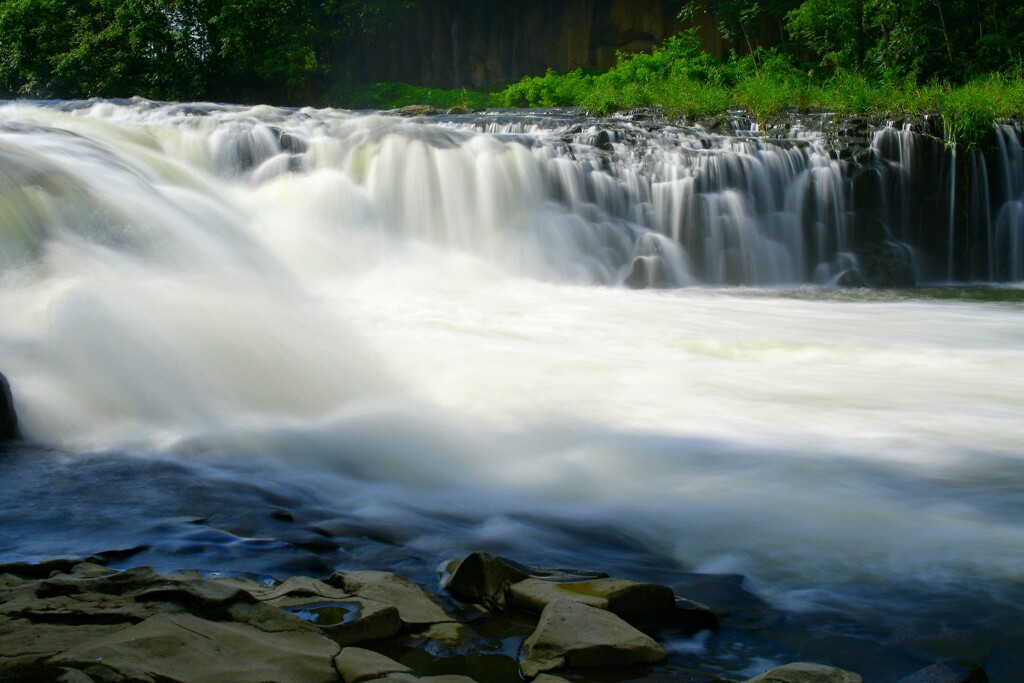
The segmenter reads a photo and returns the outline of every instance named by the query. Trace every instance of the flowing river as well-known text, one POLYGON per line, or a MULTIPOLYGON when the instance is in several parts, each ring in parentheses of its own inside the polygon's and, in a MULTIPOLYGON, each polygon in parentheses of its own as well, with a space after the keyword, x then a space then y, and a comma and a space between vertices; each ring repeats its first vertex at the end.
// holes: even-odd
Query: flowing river
MULTIPOLYGON (((4 103, 0 112, 0 370, 11 380, 26 442, 0 450, 0 562, 103 553, 116 565, 284 575, 343 567, 391 568, 428 582, 439 562, 476 548, 524 561, 662 581, 723 613, 723 630, 670 644, 673 664, 740 677, 795 658, 820 660, 861 672, 869 682, 894 681, 935 660, 961 656, 985 661, 994 682, 1024 678, 1024 309, 1019 294, 1024 260, 1024 173, 1019 130, 999 129, 1000 155, 986 179, 984 252, 975 261, 1003 287, 909 291, 840 290, 829 286, 857 261, 848 247, 852 208, 846 169, 811 131, 784 141, 567 116, 501 113, 408 120, 381 114, 128 102, 4 103)), ((910 181, 902 131, 881 131, 876 149, 890 153, 894 188, 910 181)), ((924 275, 951 270, 938 261, 954 240, 907 245, 924 275)))

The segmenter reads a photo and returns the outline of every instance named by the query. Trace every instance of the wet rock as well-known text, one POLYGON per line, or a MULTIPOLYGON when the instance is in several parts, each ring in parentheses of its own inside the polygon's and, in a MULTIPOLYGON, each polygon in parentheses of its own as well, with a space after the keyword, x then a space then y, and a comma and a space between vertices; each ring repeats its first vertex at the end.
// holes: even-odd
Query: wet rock
POLYGON ((602 151, 609 152, 615 151, 610 135, 607 131, 602 130, 597 135, 594 142, 594 147, 602 151))
POLYGON ((492 598, 502 591, 505 586, 528 578, 528 574, 519 566, 506 559, 484 552, 475 552, 452 562, 447 566, 447 577, 442 585, 454 597, 467 602, 478 602, 486 598, 492 598))
POLYGON ((13 439, 20 439, 21 435, 18 426, 18 420, 15 408, 13 396, 10 385, 6 377, 0 372, 0 440, 13 439))
POLYGON ((916 276, 913 265, 913 258, 910 249, 903 243, 888 240, 876 245, 862 248, 858 254, 858 260, 861 272, 865 280, 870 286, 878 288, 910 288, 916 286, 916 276))
POLYGON ((796 662, 772 669, 758 676, 749 679, 743 683, 863 683, 862 677, 858 674, 837 668, 814 663, 796 662))
POLYGON ((610 612, 571 600, 559 599, 548 604, 542 613, 536 630, 524 643, 525 659, 520 664, 521 672, 530 679, 543 672, 555 670, 565 667, 608 667, 655 663, 665 659, 666 654, 659 644, 610 612))
POLYGON ((917 284, 912 254, 908 246, 892 239, 889 229, 881 220, 869 213, 861 212, 854 217, 852 246, 858 261, 858 270, 863 280, 868 286, 878 288, 913 287, 917 284))
POLYGON ((446 113, 449 115, 466 115, 472 113, 467 107, 456 106, 448 109, 446 113))
POLYGON ((403 625, 411 627, 454 621, 423 589, 395 573, 379 571, 358 571, 354 572, 335 572, 328 581, 332 585, 359 597, 397 607, 403 625))
POLYGON ((661 263, 659 258, 648 256, 635 256, 631 269, 624 282, 627 287, 634 289, 659 288, 664 286, 664 278, 661 272, 661 263))
POLYGON ((666 586, 616 578, 608 578, 581 582, 559 583, 534 579, 526 579, 509 587, 509 602, 512 606, 532 612, 541 612, 554 600, 565 599, 612 612, 629 621, 662 617, 674 612, 676 604, 673 591, 666 586))
POLYGON ((850 268, 841 273, 836 280, 836 286, 846 288, 865 288, 868 286, 859 270, 850 268))
POLYGON ((421 105, 409 105, 392 110, 388 112, 399 116, 406 117, 429 116, 436 115, 440 112, 433 106, 420 104, 421 105))
POLYGON ((268 633, 245 624, 212 622, 187 614, 159 614, 137 625, 71 648, 49 661, 54 664, 86 664, 100 662, 129 677, 147 679, 158 678, 199 683, 249 683, 253 681, 273 680, 282 683, 329 682, 338 680, 333 661, 340 647, 313 629, 268 633))
POLYGON ((385 656, 370 650, 352 647, 347 647, 335 658, 334 662, 345 683, 360 683, 394 673, 412 673, 410 668, 385 656))
POLYGON ((276 587, 256 593, 257 597, 270 605, 287 611, 315 625, 336 642, 343 645, 350 645, 393 637, 399 633, 403 625, 398 608, 389 604, 356 596, 349 592, 319 580, 306 577, 292 577, 276 587))
POLYGON ((928 666, 902 679, 897 683, 987 683, 988 679, 987 675, 983 668, 975 664, 946 661, 928 666))

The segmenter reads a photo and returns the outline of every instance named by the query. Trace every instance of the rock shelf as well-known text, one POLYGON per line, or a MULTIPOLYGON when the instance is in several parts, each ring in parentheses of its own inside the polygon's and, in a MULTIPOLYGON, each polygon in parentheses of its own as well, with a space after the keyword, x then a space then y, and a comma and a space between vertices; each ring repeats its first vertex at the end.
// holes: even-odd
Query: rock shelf
MULTIPOLYGON (((212 579, 195 572, 161 573, 145 567, 118 571, 95 561, 57 560, 39 564, 0 565, 0 681, 83 683, 331 683, 475 683, 521 680, 550 683, 593 680, 622 667, 632 667, 629 680, 664 680, 666 652, 652 634, 717 628, 718 619, 709 608, 673 595, 670 588, 623 579, 534 569, 485 553, 475 553, 448 563, 442 572, 442 585, 451 597, 434 594, 394 573, 383 571, 337 571, 325 580, 297 575, 280 582, 237 576, 212 579), (482 634, 487 621, 510 617, 510 651, 482 634), (467 671, 466 662, 489 658, 498 665, 467 671), (406 652, 430 652, 430 657, 393 658, 404 647, 406 652), (451 661, 450 671, 437 671, 451 661)), ((745 683, 864 683, 858 674, 819 664, 797 662, 763 672, 745 683)), ((984 672, 978 668, 938 664, 907 679, 957 683, 984 681, 984 672)), ((710 675, 688 679, 706 682, 722 680, 710 675)))

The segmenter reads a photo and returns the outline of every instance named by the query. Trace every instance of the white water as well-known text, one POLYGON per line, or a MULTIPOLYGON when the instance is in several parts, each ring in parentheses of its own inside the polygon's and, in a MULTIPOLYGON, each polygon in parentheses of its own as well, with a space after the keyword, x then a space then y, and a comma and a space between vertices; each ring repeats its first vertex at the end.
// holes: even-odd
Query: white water
MULTIPOLYGON (((174 453, 191 458, 258 457, 277 461, 273 477, 350 476, 397 485, 409 501, 436 494, 482 518, 522 509, 614 524, 652 549, 703 571, 744 573, 775 604, 795 609, 852 608, 849 591, 908 580, 955 593, 967 581, 986 586, 1019 586, 1024 577, 1024 316, 1019 305, 782 296, 765 290, 636 290, 588 285, 624 278, 648 213, 679 214, 678 199, 693 188, 685 177, 655 185, 649 206, 626 202, 629 171, 582 180, 590 160, 557 155, 540 128, 515 141, 501 134, 333 112, 215 109, 207 116, 186 116, 182 109, 99 104, 70 113, 21 105, 0 106, 0 367, 13 385, 25 435, 76 452, 104 449, 174 453), (271 129, 251 126, 256 117, 291 131, 309 145, 302 158, 281 154, 271 129), (239 165, 238 130, 251 139, 252 165, 239 165), (596 183, 607 183, 607 193, 587 198, 596 183), (550 194, 558 177, 562 202, 550 194)), ((771 240, 744 216, 729 229, 749 258, 770 255, 749 271, 793 268, 794 243, 771 240)), ((772 203, 786 198, 785 183, 706 198, 724 216, 751 201, 772 203)), ((783 150, 777 177, 791 178, 790 161, 811 158, 811 176, 828 165, 796 148, 783 150)), ((757 152, 741 147, 717 172, 756 162, 757 152)), ((524 532, 498 524, 480 531, 483 540, 524 532)), ((690 282, 686 251, 678 252, 674 278, 690 282)))

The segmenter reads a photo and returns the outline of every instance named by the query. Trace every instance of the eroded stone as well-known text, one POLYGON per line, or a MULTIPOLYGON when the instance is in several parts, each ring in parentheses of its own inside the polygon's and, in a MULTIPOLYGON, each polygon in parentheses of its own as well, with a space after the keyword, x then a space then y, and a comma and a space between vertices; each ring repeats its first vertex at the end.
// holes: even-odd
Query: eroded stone
POLYGON ((373 651, 354 647, 345 647, 334 660, 336 668, 346 683, 361 683, 393 673, 409 673, 413 671, 408 667, 383 655, 373 651))
POLYGON ((657 642, 631 626, 613 613, 572 600, 558 599, 551 602, 544 608, 535 632, 524 642, 526 658, 519 666, 526 677, 533 677, 542 672, 556 670, 566 666, 579 667, 610 667, 623 665, 656 663, 665 659, 666 653, 657 642))
POLYGON ((336 572, 328 579, 331 585, 362 598, 393 606, 397 609, 402 622, 406 627, 412 627, 454 621, 423 589, 404 578, 391 572, 375 571, 356 571, 354 572, 336 572))
POLYGON ((273 680, 282 683, 312 683, 337 681, 333 660, 339 650, 338 645, 315 631, 302 630, 268 633, 245 624, 212 622, 189 614, 159 614, 139 624, 71 648, 49 660, 51 664, 82 664, 100 663, 131 677, 162 677, 167 679, 200 683, 250 683, 254 681, 273 680))

